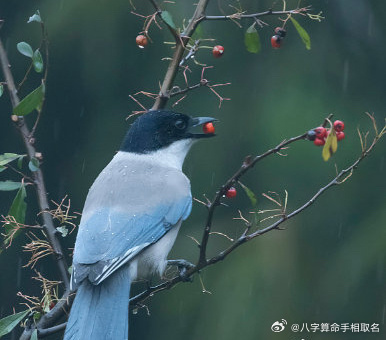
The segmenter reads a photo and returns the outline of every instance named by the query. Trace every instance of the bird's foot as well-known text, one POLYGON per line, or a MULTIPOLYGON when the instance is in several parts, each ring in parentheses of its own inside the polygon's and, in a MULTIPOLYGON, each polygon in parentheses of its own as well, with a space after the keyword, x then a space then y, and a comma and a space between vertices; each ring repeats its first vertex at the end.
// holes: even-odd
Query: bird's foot
POLYGON ((177 259, 179 260, 169 260, 167 261, 167 265, 172 266, 177 266, 181 280, 185 282, 192 282, 193 280, 193 278, 189 275, 187 273, 188 270, 195 267, 195 265, 194 265, 188 261, 181 259, 177 259))

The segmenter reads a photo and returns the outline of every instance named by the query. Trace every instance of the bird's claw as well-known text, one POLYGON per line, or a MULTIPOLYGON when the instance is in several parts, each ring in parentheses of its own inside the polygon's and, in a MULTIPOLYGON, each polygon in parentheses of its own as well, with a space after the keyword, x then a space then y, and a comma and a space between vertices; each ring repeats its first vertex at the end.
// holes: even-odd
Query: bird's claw
POLYGON ((195 267, 195 265, 194 265, 188 261, 181 259, 177 260, 168 260, 167 263, 170 266, 177 266, 181 280, 185 282, 192 282, 193 280, 193 278, 189 275, 187 273, 188 270, 195 267))

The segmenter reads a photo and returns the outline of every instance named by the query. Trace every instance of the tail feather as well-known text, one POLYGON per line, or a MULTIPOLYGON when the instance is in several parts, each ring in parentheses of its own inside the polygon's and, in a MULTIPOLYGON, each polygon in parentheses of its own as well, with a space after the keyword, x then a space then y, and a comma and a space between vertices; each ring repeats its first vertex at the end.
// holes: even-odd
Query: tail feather
POLYGON ((121 269, 115 273, 98 285, 93 285, 86 278, 82 283, 79 288, 73 304, 63 340, 128 340, 128 322, 129 310, 128 310, 130 291, 130 279, 129 270, 125 269, 121 269))

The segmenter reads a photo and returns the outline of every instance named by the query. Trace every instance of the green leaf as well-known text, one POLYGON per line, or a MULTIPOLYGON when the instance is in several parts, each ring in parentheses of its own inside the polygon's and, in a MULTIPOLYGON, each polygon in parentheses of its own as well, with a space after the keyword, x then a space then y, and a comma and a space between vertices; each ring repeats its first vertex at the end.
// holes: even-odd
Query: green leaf
POLYGON ((38 159, 34 157, 32 157, 28 164, 29 169, 33 172, 37 171, 39 168, 40 164, 38 159))
POLYGON ((0 181, 0 191, 11 191, 16 190, 20 188, 22 184, 20 182, 16 182, 8 180, 6 181, 0 181))
POLYGON ((171 28, 176 29, 176 27, 173 21, 173 19, 171 15, 168 11, 162 11, 161 13, 161 17, 165 23, 171 27, 171 28))
POLYGON ((41 16, 40 17, 40 12, 38 9, 30 18, 29 16, 29 21, 28 19, 27 23, 35 22, 42 23, 41 16))
POLYGON ((45 91, 45 87, 43 83, 39 87, 34 90, 25 97, 23 99, 13 110, 13 114, 20 116, 24 116, 30 113, 35 109, 41 109, 41 104, 42 106, 45 91))
POLYGON ((257 30, 255 28, 253 23, 247 30, 245 34, 244 41, 247 51, 251 53, 257 53, 261 50, 261 45, 259 35, 257 30))
POLYGON ((0 98, 2 96, 4 91, 4 87, 3 84, 0 84, 0 98))
POLYGON ((17 165, 19 169, 22 169, 23 157, 24 159, 25 155, 23 155, 19 157, 18 160, 17 165))
MULTIPOLYGON (((18 223, 25 224, 25 217, 27 205, 25 201, 26 193, 25 186, 22 184, 12 204, 8 213, 9 216, 13 216, 18 223)), ((4 225, 5 233, 6 236, 3 242, 3 246, 7 246, 11 241, 17 237, 20 232, 20 228, 15 233, 14 230, 17 226, 16 223, 9 223, 4 225)), ((1 254, 2 249, 0 249, 1 254)))
POLYGON ((7 169, 6 167, 0 165, 0 172, 1 172, 7 169))
POLYGON ((0 166, 3 166, 20 157, 24 157, 24 155, 20 155, 12 153, 5 153, 1 155, 0 156, 0 166))
POLYGON ((246 194, 250 200, 251 203, 253 208, 256 208, 257 204, 257 200, 256 196, 251 189, 250 189, 246 186, 240 182, 239 183, 240 185, 244 190, 246 194))
POLYGON ((20 53, 30 58, 34 57, 33 56, 33 50, 31 46, 28 43, 24 42, 20 42, 17 44, 17 48, 20 53))
POLYGON ((38 48, 34 53, 33 56, 32 60, 33 62, 33 66, 35 70, 37 73, 41 73, 42 72, 44 67, 43 60, 42 56, 38 48))
POLYGON ((311 42, 310 37, 304 28, 299 24, 297 20, 296 20, 291 16, 290 18, 293 24, 301 38, 307 49, 310 50, 311 48, 311 42))
POLYGON ((32 334, 30 338, 30 340, 38 340, 37 329, 35 329, 32 334))
POLYGON ((0 337, 5 335, 11 332, 25 317, 29 312, 29 310, 25 310, 27 311, 20 312, 0 319, 0 337))

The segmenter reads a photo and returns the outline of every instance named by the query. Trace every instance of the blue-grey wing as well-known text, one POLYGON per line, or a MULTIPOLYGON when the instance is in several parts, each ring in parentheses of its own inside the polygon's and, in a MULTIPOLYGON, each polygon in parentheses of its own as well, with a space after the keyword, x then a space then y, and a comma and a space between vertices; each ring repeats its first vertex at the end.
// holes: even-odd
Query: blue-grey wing
POLYGON ((72 284, 73 289, 86 277, 95 284, 99 283, 150 245, 156 242, 161 238, 175 225, 189 216, 192 203, 189 181, 181 171, 170 169, 158 169, 131 161, 129 166, 120 163, 119 154, 113 160, 98 177, 91 188, 85 204, 75 246, 73 263, 72 284), (156 171, 159 176, 150 176, 156 171), (130 177, 123 176, 130 171, 130 177), (141 171, 129 170, 141 168, 141 171))
POLYGON ((82 281, 86 275, 92 283, 97 284, 106 278, 117 269, 130 260, 148 246, 156 242, 161 238, 175 225, 181 220, 185 219, 189 216, 191 209, 191 197, 188 197, 172 206, 158 206, 151 214, 147 214, 131 216, 109 209, 98 211, 87 220, 78 233, 77 240, 77 250, 74 255, 73 280, 75 284, 82 281), (98 225, 103 227, 103 231, 96 233, 98 225))

